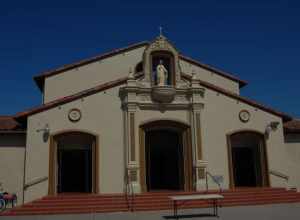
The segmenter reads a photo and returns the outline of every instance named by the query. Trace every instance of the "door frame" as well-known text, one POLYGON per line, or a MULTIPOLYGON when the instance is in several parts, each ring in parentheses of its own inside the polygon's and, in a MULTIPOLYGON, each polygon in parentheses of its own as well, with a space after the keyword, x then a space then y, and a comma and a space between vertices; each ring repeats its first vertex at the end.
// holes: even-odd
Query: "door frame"
POLYGON ((264 134, 258 131, 254 130, 237 130, 226 135, 227 143, 228 160, 229 180, 229 187, 233 189, 236 188, 235 184, 234 171, 234 167, 232 155, 232 151, 231 136, 238 134, 248 133, 252 133, 257 135, 261 137, 260 144, 260 151, 259 149, 260 155, 261 168, 262 182, 262 187, 269 187, 270 185, 270 181, 269 170, 268 161, 267 144, 266 139, 264 134))
POLYGON ((174 129, 178 131, 182 135, 181 140, 182 138, 183 156, 183 163, 184 169, 183 167, 184 179, 184 191, 193 191, 193 159, 192 155, 191 134, 191 130, 189 125, 179 122, 171 120, 156 120, 158 121, 153 121, 140 125, 139 130, 139 136, 140 146, 139 150, 140 154, 140 176, 141 192, 148 192, 147 188, 146 173, 147 166, 146 161, 146 155, 145 150, 146 144, 145 142, 146 132, 151 130, 158 129, 174 129))
POLYGON ((49 148, 49 168, 48 189, 48 195, 53 195, 57 194, 57 189, 58 171, 57 162, 58 158, 57 157, 58 143, 57 138, 62 135, 66 135, 72 133, 86 134, 91 136, 93 137, 92 148, 92 193, 96 193, 95 194, 99 193, 99 136, 86 131, 78 130, 64 130, 64 131, 50 135, 49 148))

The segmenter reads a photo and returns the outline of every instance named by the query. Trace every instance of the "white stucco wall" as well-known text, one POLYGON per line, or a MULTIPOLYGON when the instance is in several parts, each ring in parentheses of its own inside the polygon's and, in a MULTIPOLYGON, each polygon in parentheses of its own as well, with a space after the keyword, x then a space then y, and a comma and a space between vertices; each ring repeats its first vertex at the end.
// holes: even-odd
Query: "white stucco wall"
POLYGON ((195 71, 197 78, 201 80, 222 88, 237 94, 239 94, 239 83, 235 81, 231 80, 213 72, 200 67, 183 60, 180 60, 180 65, 182 72, 191 76, 192 71, 195 71))
MULTIPOLYGON (((231 98, 208 89, 206 89, 205 96, 205 104, 202 114, 203 155, 204 159, 208 161, 208 171, 215 175, 224 175, 224 187, 228 189, 229 183, 229 179, 228 156, 226 135, 235 131, 242 130, 253 130, 264 133, 266 126, 272 121, 277 121, 281 123, 275 132, 272 132, 266 142, 267 146, 268 165, 270 169, 285 173, 292 172, 286 162, 289 158, 288 152, 284 143, 282 126, 282 122, 281 118, 248 105, 231 98), (250 121, 246 123, 241 122, 239 119, 239 112, 244 109, 249 111, 251 115, 250 121)), ((278 177, 270 176, 270 182, 271 186, 286 186, 284 181, 278 177)), ((209 184, 216 187, 213 183, 209 184)), ((300 169, 300 162, 298 165, 300 169)))
POLYGON ((288 161, 285 162, 288 166, 289 171, 287 175, 289 176, 289 180, 288 183, 289 187, 295 187, 299 189, 300 189, 300 134, 287 134, 285 137, 285 147, 288 157, 288 161))
MULTIPOLYGON (((34 179, 46 176, 48 176, 49 158, 49 140, 46 142, 43 141, 41 133, 36 132, 36 129, 43 128, 45 124, 49 124, 51 134, 55 134, 64 130, 80 130, 99 135, 99 153, 100 193, 119 193, 123 191, 124 156, 123 141, 123 121, 121 107, 121 102, 118 96, 118 87, 106 91, 106 94, 100 93, 81 99, 72 102, 29 117, 28 120, 27 159, 26 168, 26 183, 34 179), (79 122, 75 123, 70 122, 68 118, 68 111, 73 108, 77 108, 81 110, 82 114, 82 118, 79 122)), ((48 183, 44 182, 36 185, 27 190, 25 196, 27 202, 45 195, 48 193, 48 183)))
POLYGON ((25 138, 26 138, 25 134, 0 134, 0 181, 2 184, 3 190, 12 193, 16 193, 18 198, 18 204, 21 204, 23 199, 23 184, 24 164, 25 142, 25 138))
MULTIPOLYGON (((99 168, 100 179, 99 183, 100 193, 118 193, 122 192, 124 188, 123 181, 125 165, 124 156, 125 154, 123 128, 124 124, 120 98, 118 96, 120 86, 107 91, 92 95, 34 115, 28 118, 26 178, 26 183, 37 178, 48 176, 49 154, 49 141, 43 142, 41 133, 36 132, 36 129, 42 128, 49 123, 51 134, 55 134, 64 130, 83 130, 100 136, 100 146, 99 155, 100 161, 99 168), (82 118, 79 122, 75 123, 70 122, 68 118, 68 111, 73 108, 79 108, 82 112, 82 118)), ((264 133, 266 126, 273 121, 278 121, 280 124, 277 130, 271 133, 267 141, 267 145, 268 165, 270 169, 290 175, 298 171, 300 163, 291 164, 287 162, 291 159, 291 150, 289 150, 284 142, 281 118, 272 114, 268 113, 206 88, 203 101, 204 107, 201 114, 202 140, 204 160, 208 161, 207 170, 214 175, 224 175, 224 181, 223 187, 228 189, 229 183, 229 178, 227 144, 226 135, 235 131, 242 130, 253 130, 264 133), (239 120, 239 112, 243 109, 249 110, 251 117, 250 122, 244 123, 239 120)), ((145 110, 137 109, 135 116, 136 139, 136 155, 139 155, 138 149, 139 147, 138 129, 140 124, 149 120, 169 119, 178 120, 190 124, 189 119, 189 112, 186 110, 168 110, 164 111, 154 110, 145 110)), ((26 202, 40 197, 46 195, 48 191, 48 183, 44 182, 36 185, 26 191, 25 196, 26 202)), ((277 177, 271 176, 270 178, 271 186, 286 186, 285 182, 277 177)), ((216 186, 210 181, 210 188, 216 188, 216 186)), ((295 180, 296 185, 300 185, 299 181, 295 180)))
POLYGON ((44 101, 46 103, 52 101, 56 99, 70 95, 96 86, 110 81, 119 79, 119 78, 128 76, 129 72, 129 68, 135 69, 135 67, 142 59, 143 54, 145 47, 141 47, 136 49, 115 55, 96 62, 91 63, 74 69, 69 70, 59 74, 49 77, 45 78, 44 101))
MULTIPOLYGON (((44 102, 46 103, 54 100, 63 97, 82 91, 113 80, 128 76, 130 67, 134 70, 137 64, 142 61, 144 51, 146 47, 144 46, 139 48, 135 49, 106 58, 102 60, 84 65, 47 78, 45 79, 44 96, 44 102)), ((180 59, 179 64, 182 72, 190 75, 194 69, 199 79, 210 83, 238 94, 239 92, 239 85, 238 83, 220 75, 195 65, 180 59)))

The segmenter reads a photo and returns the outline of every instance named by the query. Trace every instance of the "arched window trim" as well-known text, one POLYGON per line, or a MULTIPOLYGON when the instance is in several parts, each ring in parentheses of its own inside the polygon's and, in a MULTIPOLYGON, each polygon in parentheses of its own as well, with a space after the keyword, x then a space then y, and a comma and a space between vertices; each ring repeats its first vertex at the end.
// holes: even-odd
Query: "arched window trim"
POLYGON ((262 143, 261 143, 263 148, 265 160, 263 172, 263 184, 265 187, 269 187, 270 185, 269 166, 268 160, 267 143, 264 133, 261 132, 256 130, 248 129, 240 129, 242 130, 237 130, 230 132, 226 134, 227 140, 227 147, 228 159, 229 179, 229 184, 230 188, 235 188, 235 183, 233 174, 233 170, 232 151, 232 147, 231 138, 236 135, 241 134, 253 134, 257 136, 257 137, 261 139, 262 143))

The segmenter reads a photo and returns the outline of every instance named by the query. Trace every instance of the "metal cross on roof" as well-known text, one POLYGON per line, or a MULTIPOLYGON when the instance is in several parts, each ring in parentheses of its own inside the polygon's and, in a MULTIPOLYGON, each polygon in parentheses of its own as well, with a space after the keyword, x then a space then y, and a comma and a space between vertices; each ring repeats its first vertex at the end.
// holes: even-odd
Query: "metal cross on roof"
POLYGON ((162 36, 162 29, 163 29, 160 25, 159 30, 160 32, 160 36, 162 36))

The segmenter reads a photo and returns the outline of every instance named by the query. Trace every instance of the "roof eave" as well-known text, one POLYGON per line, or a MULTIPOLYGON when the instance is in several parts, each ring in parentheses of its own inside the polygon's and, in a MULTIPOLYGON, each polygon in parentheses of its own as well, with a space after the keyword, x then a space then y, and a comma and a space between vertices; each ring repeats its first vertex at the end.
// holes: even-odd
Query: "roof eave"
POLYGON ((180 58, 186 61, 194 64, 195 65, 208 70, 216 73, 226 78, 236 82, 239 84, 239 88, 241 88, 247 85, 248 83, 247 81, 243 80, 240 79, 236 77, 232 74, 218 69, 209 65, 205 64, 187 56, 180 54, 180 58))
POLYGON ((41 73, 36 76, 33 77, 39 89, 43 92, 44 88, 45 78, 59 74, 59 73, 67 71, 87 64, 111 57, 118 54, 122 53, 138 48, 149 45, 149 41, 141 41, 143 42, 135 43, 123 48, 115 49, 106 53, 89 58, 77 61, 77 62, 65 65, 61 67, 41 73))
POLYGON ((0 130, 0 134, 26 134, 26 130, 0 130))
POLYGON ((22 112, 17 113, 14 117, 15 120, 22 122, 26 121, 27 117, 37 113, 59 106, 81 98, 86 97, 93 94, 112 88, 126 83, 128 78, 127 77, 123 77, 116 80, 105 83, 87 90, 76 93, 76 94, 65 97, 60 98, 51 102, 45 104, 22 112))
MULTIPOLYGON (((262 105, 251 100, 234 93, 221 88, 213 85, 209 83, 199 80, 198 80, 200 84, 201 85, 208 88, 221 93, 229 97, 236 99, 249 105, 253 106, 280 117, 282 118, 283 122, 285 122, 289 121, 293 119, 292 117, 286 114, 272 109, 268 107, 262 105)), ((191 80, 191 76, 188 75, 183 73, 183 77, 187 79, 187 80, 191 80)))
MULTIPOLYGON (((123 48, 113 50, 109 52, 89 58, 85 59, 51 70, 42 73, 34 77, 34 80, 36 83, 41 92, 43 92, 44 88, 45 78, 48 77, 58 74, 65 71, 80 67, 80 66, 84 65, 104 59, 115 55, 121 53, 141 47, 146 46, 150 44, 148 41, 141 41, 143 42, 135 43, 123 48)), ((234 81, 239 83, 239 88, 241 88, 247 85, 248 84, 247 82, 236 77, 232 74, 221 70, 193 59, 187 56, 180 54, 180 58, 188 62, 190 62, 194 64, 210 71, 212 71, 226 78, 234 81)))

